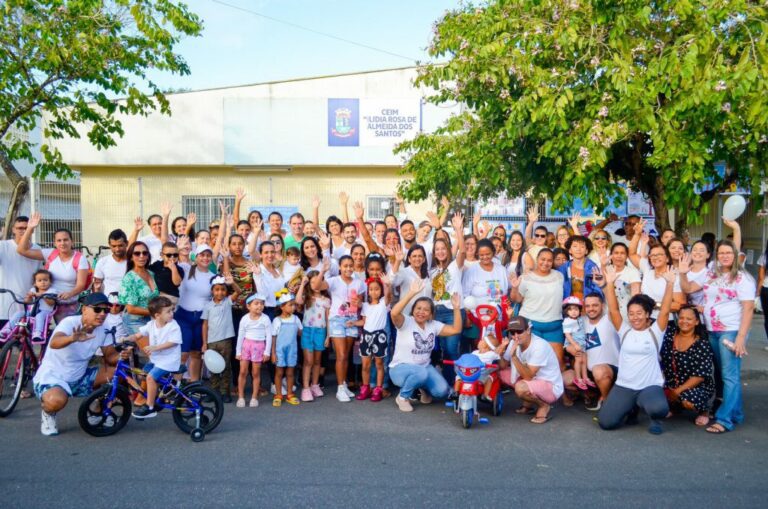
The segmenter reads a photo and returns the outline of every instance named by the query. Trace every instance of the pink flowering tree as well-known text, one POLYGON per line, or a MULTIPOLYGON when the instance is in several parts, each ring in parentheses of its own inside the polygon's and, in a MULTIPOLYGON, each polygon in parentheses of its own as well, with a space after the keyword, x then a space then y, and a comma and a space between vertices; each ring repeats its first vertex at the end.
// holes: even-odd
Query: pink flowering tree
POLYGON ((436 23, 429 52, 435 61, 422 66, 416 83, 434 91, 428 101, 438 104, 459 102, 467 106, 464 112, 451 118, 435 133, 420 135, 396 148, 406 161, 401 194, 410 199, 423 199, 430 195, 489 197, 501 191, 514 195, 550 196, 558 207, 566 207, 578 196, 602 211, 611 196, 622 195, 621 181, 649 196, 657 212, 659 228, 668 227, 668 209, 675 208, 678 228, 701 219, 711 197, 733 183, 757 189, 768 167, 768 64, 766 3, 737 0, 727 1, 594 2, 575 0, 491 0, 481 8, 462 6, 436 23), (717 175, 713 163, 726 160, 729 170, 725 176, 717 175), (698 185, 714 184, 713 190, 700 194, 698 185))

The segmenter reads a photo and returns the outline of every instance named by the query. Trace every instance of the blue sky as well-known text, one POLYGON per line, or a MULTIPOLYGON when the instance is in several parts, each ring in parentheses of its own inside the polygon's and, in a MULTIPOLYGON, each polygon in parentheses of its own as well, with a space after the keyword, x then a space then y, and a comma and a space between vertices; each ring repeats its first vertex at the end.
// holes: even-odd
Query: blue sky
MULTIPOLYGON (((408 66, 414 64, 411 60, 381 53, 305 31, 228 7, 209 0, 187 0, 188 6, 204 20, 205 29, 201 37, 184 39, 177 48, 191 66, 191 76, 183 77, 162 73, 151 73, 151 78, 163 88, 187 88, 193 90, 304 77, 408 66)), ((458 0, 221 0, 226 3, 309 28, 422 61, 428 59, 425 50, 429 43, 432 25, 445 11, 458 5, 458 0)))

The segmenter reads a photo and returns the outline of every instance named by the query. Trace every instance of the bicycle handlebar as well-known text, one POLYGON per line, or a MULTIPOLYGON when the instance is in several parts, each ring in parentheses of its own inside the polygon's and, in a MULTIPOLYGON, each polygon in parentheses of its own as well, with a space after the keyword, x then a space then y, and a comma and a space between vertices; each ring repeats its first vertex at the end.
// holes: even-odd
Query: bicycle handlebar
POLYGON ((0 293, 7 293, 11 295, 13 300, 18 304, 26 306, 27 305, 32 305, 37 304, 40 300, 45 299, 53 300, 58 302, 58 295, 46 293, 39 296, 33 297, 32 302, 27 302, 19 298, 12 290, 8 289, 0 289, 0 293))
MULTIPOLYGON (((455 365, 455 361, 449 360, 443 360, 442 363, 448 365, 455 365)), ((498 368, 498 365, 494 364, 485 364, 485 368, 490 369, 494 368, 498 368)))

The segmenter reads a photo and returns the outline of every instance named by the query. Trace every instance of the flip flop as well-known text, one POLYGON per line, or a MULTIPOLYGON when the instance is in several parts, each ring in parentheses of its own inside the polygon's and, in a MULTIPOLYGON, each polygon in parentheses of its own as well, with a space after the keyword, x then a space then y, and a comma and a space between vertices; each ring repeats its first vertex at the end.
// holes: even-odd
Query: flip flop
POLYGON ((542 417, 536 416, 531 419, 530 420, 531 423, 538 424, 543 424, 551 420, 551 417, 548 415, 542 417))
POLYGON ((695 421, 694 421, 696 426, 700 426, 701 427, 706 426, 708 425, 710 421, 710 417, 706 415, 700 415, 696 417, 695 421))
POLYGON ((515 411, 516 414, 523 415, 531 415, 535 414, 535 410, 533 408, 524 406, 519 406, 515 411))
POLYGON ((274 407, 280 407, 282 404, 282 397, 279 397, 277 396, 273 398, 272 405, 274 407))
POLYGON ((720 424, 716 423, 706 428, 706 432, 714 434, 722 434, 726 433, 730 431, 720 424))

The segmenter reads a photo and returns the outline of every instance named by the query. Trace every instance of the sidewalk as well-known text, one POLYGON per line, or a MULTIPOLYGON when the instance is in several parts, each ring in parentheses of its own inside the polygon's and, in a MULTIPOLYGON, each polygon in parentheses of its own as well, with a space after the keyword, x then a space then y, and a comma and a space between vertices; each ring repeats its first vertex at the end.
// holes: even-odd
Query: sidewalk
POLYGON ((749 338, 747 344, 748 355, 742 359, 742 380, 757 380, 768 379, 768 349, 768 339, 765 332, 764 325, 765 316, 761 314, 755 314, 749 338))

